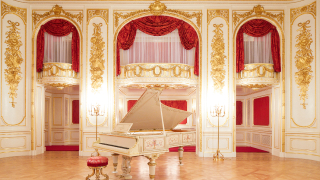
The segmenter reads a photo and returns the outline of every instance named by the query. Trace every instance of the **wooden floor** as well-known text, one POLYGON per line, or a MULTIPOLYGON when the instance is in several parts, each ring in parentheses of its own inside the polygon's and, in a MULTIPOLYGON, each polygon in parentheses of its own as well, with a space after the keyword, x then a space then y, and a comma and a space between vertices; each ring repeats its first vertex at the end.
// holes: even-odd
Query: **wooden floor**
MULTIPOLYGON (((184 166, 178 166, 178 158, 177 153, 172 152, 162 155, 157 161, 156 174, 155 179, 158 180, 249 180, 253 179, 264 180, 320 180, 320 162, 309 160, 282 158, 270 155, 269 153, 237 153, 237 158, 228 158, 223 162, 215 162, 210 158, 197 157, 194 153, 184 153, 184 166)), ((86 159, 89 157, 79 157, 77 152, 58 152, 53 151, 35 156, 26 156, 3 158, 0 159, 0 180, 36 180, 71 180, 83 180, 91 171, 86 165, 86 159)), ((147 160, 145 157, 135 157, 131 163, 132 167, 131 174, 134 180, 149 180, 147 160)), ((111 180, 119 179, 119 175, 122 169, 118 166, 118 174, 112 174, 112 158, 109 158, 109 164, 105 171, 109 176, 111 180)), ((119 158, 119 165, 121 162, 121 158, 119 158)))

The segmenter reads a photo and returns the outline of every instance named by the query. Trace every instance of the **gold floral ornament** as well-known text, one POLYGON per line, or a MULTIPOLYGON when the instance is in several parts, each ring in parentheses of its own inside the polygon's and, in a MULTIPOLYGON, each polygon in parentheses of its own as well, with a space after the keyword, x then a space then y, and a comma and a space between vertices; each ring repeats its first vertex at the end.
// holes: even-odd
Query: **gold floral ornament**
POLYGON ((215 90, 220 93, 221 93, 224 86, 224 83, 226 72, 224 68, 225 64, 225 60, 226 56, 224 55, 225 49, 225 45, 223 36, 223 32, 221 28, 223 27, 223 23, 219 25, 215 24, 212 26, 216 29, 213 31, 215 34, 213 37, 211 45, 212 49, 210 64, 211 62, 211 71, 210 73, 213 80, 214 85, 213 85, 215 90))
POLYGON ((27 9, 25 8, 21 8, 13 6, 10 5, 5 3, 6 2, 1 1, 1 16, 3 17, 7 14, 14 14, 18 16, 22 19, 25 24, 26 24, 27 20, 27 9))
POLYGON ((89 58, 90 63, 91 83, 94 92, 95 92, 100 88, 103 82, 103 76, 105 68, 104 64, 105 60, 103 59, 104 55, 103 50, 104 52, 105 43, 101 35, 101 29, 102 23, 97 24, 93 23, 94 28, 94 32, 92 37, 91 40, 91 44, 92 44, 90 53, 91 55, 90 60, 89 58))
POLYGON ((213 18, 217 17, 221 17, 226 20, 227 23, 229 23, 229 10, 227 9, 218 9, 216 10, 208 10, 207 15, 207 23, 209 24, 213 18))
POLYGON ((298 70, 299 71, 295 73, 295 80, 300 89, 300 98, 303 102, 302 104, 304 109, 306 109, 306 105, 305 101, 308 97, 307 91, 310 89, 308 89, 312 78, 312 75, 311 64, 314 58, 312 54, 312 49, 311 51, 310 47, 313 41, 311 37, 312 35, 309 28, 312 26, 307 26, 310 22, 309 20, 307 21, 303 23, 299 23, 298 25, 300 28, 296 31, 301 32, 296 36, 296 40, 297 44, 294 46, 298 49, 296 53, 295 59, 296 59, 295 63, 298 70))
POLYGON ((316 15, 316 1, 308 5, 297 8, 294 8, 290 10, 290 20, 292 24, 295 19, 296 18, 300 15, 305 13, 309 13, 315 16, 313 17, 317 16, 316 15))
POLYGON ((7 67, 5 70, 5 79, 7 83, 7 85, 11 87, 10 88, 9 96, 12 100, 11 104, 13 108, 15 108, 15 104, 14 99, 18 97, 17 96, 18 85, 22 78, 21 74, 22 74, 20 65, 23 61, 23 58, 21 57, 22 53, 21 54, 20 48, 22 45, 22 43, 19 31, 17 30, 21 30, 16 27, 20 25, 18 22, 13 22, 9 20, 8 19, 8 24, 11 26, 6 26, 11 29, 6 33, 6 38, 5 42, 7 46, 5 54, 5 63, 7 67))
POLYGON ((167 8, 164 3, 161 3, 160 0, 157 0, 149 6, 150 11, 155 15, 159 15, 163 14, 163 13, 167 8))

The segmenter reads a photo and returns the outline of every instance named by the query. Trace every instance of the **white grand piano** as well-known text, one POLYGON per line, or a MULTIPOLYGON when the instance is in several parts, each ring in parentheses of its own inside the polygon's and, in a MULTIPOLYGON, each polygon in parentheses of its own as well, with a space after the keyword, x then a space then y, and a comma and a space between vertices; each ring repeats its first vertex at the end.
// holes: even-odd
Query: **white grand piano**
POLYGON ((155 179, 155 168, 156 164, 155 161, 162 153, 169 152, 169 148, 174 147, 179 147, 179 157, 180 165, 182 165, 183 150, 183 146, 196 145, 196 131, 180 130, 173 130, 179 123, 192 114, 191 112, 184 111, 166 106, 160 103, 159 96, 162 90, 154 89, 147 89, 127 114, 111 133, 101 133, 99 140, 93 143, 93 148, 101 150, 111 152, 113 157, 114 173, 117 173, 118 156, 122 154, 122 174, 120 178, 129 179, 133 178, 130 174, 131 168, 130 163, 133 156, 144 156, 149 159, 149 171, 150 179, 155 179))

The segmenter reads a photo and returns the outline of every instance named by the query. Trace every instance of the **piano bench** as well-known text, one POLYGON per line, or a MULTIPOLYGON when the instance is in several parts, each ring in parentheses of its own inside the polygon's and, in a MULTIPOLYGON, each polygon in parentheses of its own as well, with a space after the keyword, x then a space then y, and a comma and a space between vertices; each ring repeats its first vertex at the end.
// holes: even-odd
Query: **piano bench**
POLYGON ((104 176, 107 179, 105 180, 109 180, 109 176, 107 174, 103 174, 102 171, 102 169, 106 167, 108 164, 108 159, 107 157, 99 156, 94 156, 96 157, 91 157, 87 159, 87 166, 94 171, 86 177, 86 180, 88 180, 94 175, 96 175, 96 180, 99 180, 100 175, 104 176))

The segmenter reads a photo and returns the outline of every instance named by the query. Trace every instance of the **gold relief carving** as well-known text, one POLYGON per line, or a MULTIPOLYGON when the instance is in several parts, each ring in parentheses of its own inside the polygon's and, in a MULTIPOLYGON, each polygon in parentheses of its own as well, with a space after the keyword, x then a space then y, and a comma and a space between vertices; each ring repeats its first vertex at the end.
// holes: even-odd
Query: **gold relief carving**
POLYGON ((258 89, 262 88, 273 85, 271 84, 250 84, 246 85, 242 85, 242 87, 245 87, 250 88, 254 90, 258 90, 258 89))
POLYGON ((107 25, 108 21, 108 15, 109 13, 107 9, 88 9, 87 12, 87 22, 89 22, 89 20, 95 17, 99 17, 103 18, 107 25))
POLYGON ((68 12, 65 11, 62 7, 63 6, 55 5, 50 11, 43 14, 39 14, 35 12, 32 13, 32 15, 33 21, 35 26, 40 20, 49 16, 53 16, 54 17, 63 15, 69 17, 69 18, 73 18, 75 19, 81 24, 83 19, 83 15, 82 12, 80 12, 77 14, 72 14, 68 12))
POLYGON ((45 64, 43 70, 43 72, 50 71, 50 75, 53 76, 60 76, 60 72, 59 71, 65 72, 74 71, 71 68, 71 64, 67 64, 68 68, 67 66, 67 69, 66 69, 62 67, 59 66, 64 66, 62 65, 66 63, 43 63, 45 64), (57 71, 54 71, 54 69, 57 69, 57 71))
POLYGON ((312 75, 311 64, 314 58, 312 54, 312 49, 311 51, 310 47, 313 41, 311 37, 312 35, 309 28, 312 27, 307 25, 311 22, 309 20, 303 23, 299 23, 298 25, 300 28, 296 31, 300 32, 296 37, 297 44, 294 46, 298 49, 295 57, 296 61, 295 61, 298 72, 295 72, 295 80, 300 89, 300 95, 299 93, 300 98, 303 102, 302 104, 304 109, 306 109, 306 105, 305 100, 309 98, 308 97, 307 91, 309 90, 309 85, 313 76, 312 75))
POLYGON ((105 60, 103 59, 104 55, 103 50, 104 52, 105 43, 101 35, 101 29, 102 23, 97 24, 93 23, 94 28, 94 32, 91 39, 92 46, 91 47, 91 53, 90 51, 91 56, 89 60, 90 62, 91 83, 92 89, 96 92, 101 86, 103 82, 103 76, 105 68, 104 64, 105 60))
POLYGON ((229 21, 229 10, 227 9, 219 9, 217 10, 208 10, 207 15, 207 23, 209 24, 213 18, 217 17, 221 17, 225 19, 228 25, 229 21))
POLYGON ((215 24, 212 26, 216 29, 213 31, 215 34, 213 37, 211 45, 212 49, 210 64, 211 62, 211 71, 210 73, 213 80, 214 85, 213 85, 215 90, 220 93, 222 93, 222 90, 224 86, 224 82, 226 73, 225 68, 224 70, 226 56, 224 55, 225 49, 225 45, 223 36, 223 32, 221 28, 223 27, 223 23, 219 25, 215 24))
POLYGON ((252 16, 254 15, 259 17, 260 16, 265 16, 271 18, 275 20, 282 26, 284 21, 284 13, 282 12, 276 14, 269 12, 265 11, 263 7, 260 5, 256 5, 258 6, 254 6, 253 10, 249 11, 250 12, 241 13, 233 12, 233 21, 235 28, 239 22, 245 18, 248 18, 248 16, 252 16))
POLYGON ((18 97, 17 96, 18 85, 22 78, 21 74, 22 74, 20 65, 23 61, 23 58, 21 57, 22 53, 21 54, 20 48, 22 45, 21 39, 18 27, 17 26, 21 25, 17 22, 13 22, 9 20, 8 19, 8 24, 11 26, 6 26, 11 29, 6 33, 6 38, 5 42, 7 46, 5 54, 5 64, 7 65, 7 69, 5 69, 5 79, 7 83, 10 87, 9 97, 13 100, 9 103, 11 103, 13 108, 15 108, 15 104, 14 99, 18 97))
POLYGON ((167 9, 167 8, 164 3, 161 3, 160 0, 155 0, 155 2, 150 5, 149 8, 149 9, 140 10, 131 12, 124 14, 121 11, 120 13, 116 12, 114 14, 114 19, 115 17, 114 23, 115 21, 115 27, 118 27, 119 23, 119 18, 126 19, 134 16, 139 15, 146 13, 150 13, 157 16, 161 15, 165 13, 170 13, 180 15, 184 17, 189 19, 196 18, 197 25, 200 29, 201 25, 201 21, 202 13, 200 12, 195 12, 191 13, 178 10, 171 9, 167 9))
MULTIPOLYGON (((244 73, 247 73, 258 72, 257 75, 257 77, 264 77, 266 76, 266 72, 273 73, 274 73, 274 69, 271 69, 267 68, 268 64, 264 65, 259 65, 256 67, 252 69, 247 70, 243 70, 244 73), (261 72, 262 69, 262 74, 261 72)), ((249 64, 244 65, 250 68, 250 64, 249 64)), ((254 65, 256 64, 251 64, 254 65)))
POLYGON ((7 14, 14 14, 20 17, 24 22, 26 25, 27 19, 27 9, 25 8, 21 8, 9 5, 10 4, 6 4, 6 3, 1 1, 1 14, 2 18, 7 14))
POLYGON ((290 9, 290 17, 291 25, 295 19, 302 14, 307 13, 313 14, 315 18, 316 14, 316 1, 308 5, 297 8, 290 9))

